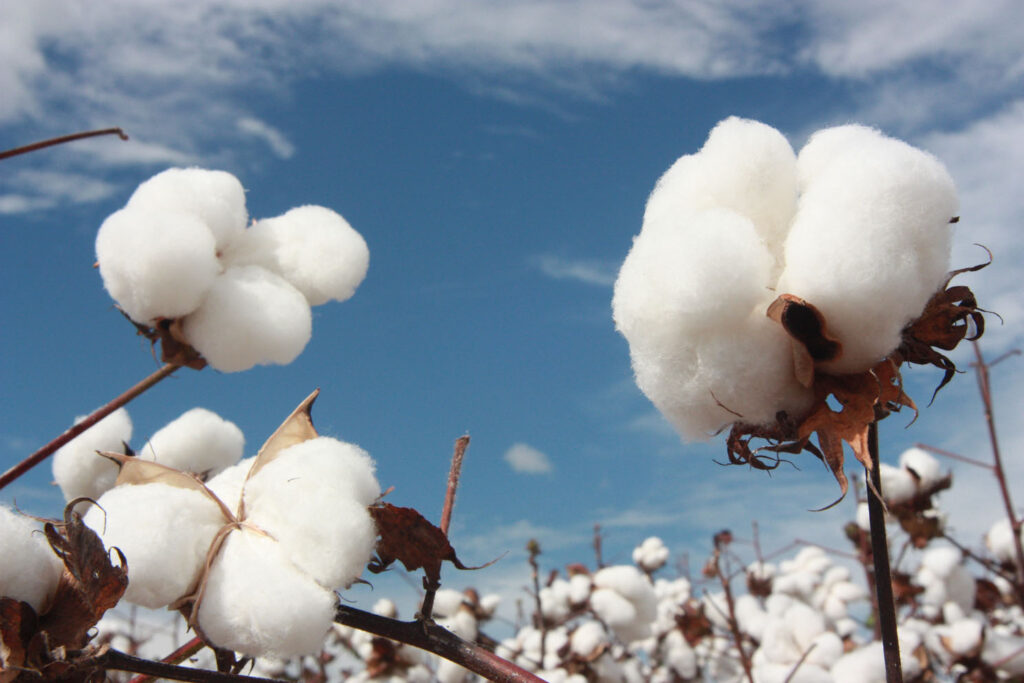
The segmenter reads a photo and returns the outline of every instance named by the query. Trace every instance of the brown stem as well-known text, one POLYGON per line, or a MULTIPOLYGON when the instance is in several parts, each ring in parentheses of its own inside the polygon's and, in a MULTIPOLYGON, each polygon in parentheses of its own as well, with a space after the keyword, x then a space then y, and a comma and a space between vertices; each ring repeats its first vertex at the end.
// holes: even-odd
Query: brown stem
POLYGON ((595 553, 596 569, 601 570, 604 566, 602 552, 602 548, 601 525, 595 523, 594 526, 593 547, 595 553))
POLYGON ((871 542, 875 573, 875 588, 877 599, 879 627, 882 641, 887 683, 899 683, 903 681, 891 574, 888 551, 887 533, 885 525, 885 508, 881 498, 880 461, 878 439, 877 421, 869 424, 868 443, 872 466, 867 474, 874 485, 874 493, 869 486, 867 495, 869 509, 871 542))
POLYGON ((731 542, 732 536, 727 530, 714 535, 714 549, 710 560, 713 572, 719 578, 726 601, 728 612, 725 616, 747 679, 750 683, 754 683, 751 661, 743 647, 743 637, 736 617, 735 604, 731 589, 731 583, 728 568, 721 567, 721 561, 725 547, 731 542))
MULTIPOLYGON (((162 659, 161 662, 167 664, 179 664, 186 659, 200 651, 205 645, 203 640, 197 636, 162 659)), ((155 680, 155 676, 148 674, 142 674, 132 678, 128 683, 148 683, 155 680)))
POLYGON ((993 471, 997 479, 1011 529, 1016 560, 1014 588, 1019 605, 1024 606, 1024 547, 1021 540, 1021 522, 1015 514, 1003 466, 994 419, 993 402, 989 374, 989 366, 985 361, 978 343, 974 341, 973 346, 977 361, 975 365, 979 389, 984 406, 985 417, 993 455, 993 471))
POLYGON ((500 683, 545 683, 540 678, 474 643, 465 641, 435 623, 418 621, 404 622, 363 611, 347 605, 339 605, 335 615, 335 622, 413 646, 440 656, 492 681, 500 683))
POLYGON ((0 489, 5 487, 50 456, 58 449, 105 417, 143 393, 178 369, 180 365, 166 364, 156 371, 117 397, 95 411, 74 425, 19 463, 9 469, 0 476, 0 489))
POLYGON ((460 478, 462 465, 466 449, 471 439, 467 434, 456 440, 449 473, 444 504, 441 517, 440 528, 444 534, 448 535, 456 494, 460 478))
POLYGON ((529 554, 528 560, 531 568, 531 577, 533 585, 533 592, 535 604, 535 614, 534 625, 538 630, 540 634, 540 660, 539 664, 543 667, 546 651, 546 626, 540 594, 539 565, 536 558, 541 554, 540 544, 535 539, 531 539, 527 545, 527 550, 529 554))
POLYGON ((988 470, 993 470, 993 466, 989 463, 974 459, 943 449, 921 443, 916 443, 915 446, 938 455, 969 464, 988 470))
POLYGON ((277 683, 275 679, 271 679, 192 668, 148 660, 128 655, 116 650, 109 650, 94 660, 97 665, 103 668, 143 674, 156 678, 170 679, 198 683, 277 683))
POLYGON ((92 137, 108 135, 116 135, 123 140, 128 140, 129 138, 120 127, 96 130, 77 133, 44 140, 20 147, 15 148, 0 152, 0 160, 28 153, 49 147, 54 146, 81 139, 92 137))

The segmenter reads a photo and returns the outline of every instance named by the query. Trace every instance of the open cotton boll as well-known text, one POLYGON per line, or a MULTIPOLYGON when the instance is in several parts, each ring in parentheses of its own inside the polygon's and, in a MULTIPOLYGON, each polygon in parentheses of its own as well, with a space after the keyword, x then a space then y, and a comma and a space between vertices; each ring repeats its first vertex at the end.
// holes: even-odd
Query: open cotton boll
POLYGON ((148 323, 158 318, 176 318, 192 312, 199 306, 221 269, 217 256, 214 234, 201 220, 192 214, 173 211, 157 211, 132 207, 119 210, 105 220, 98 231, 95 248, 101 276, 106 290, 131 319, 141 323, 148 323))
POLYGON ((786 138, 775 129, 759 122, 730 116, 715 126, 701 150, 696 154, 682 157, 660 178, 648 201, 644 218, 644 230, 672 230, 674 221, 680 215, 711 208, 726 208, 744 216, 753 223, 759 236, 775 257, 780 256, 782 244, 796 206, 796 157, 786 138))
POLYGON ((997 561, 1003 564, 1016 564, 1016 553, 1011 526, 1008 519, 1003 518, 992 525, 985 537, 985 542, 987 547, 997 561))
POLYGON ((193 408, 156 432, 137 455, 141 458, 157 462, 176 469, 202 474, 206 473, 215 474, 239 461, 244 451, 244 437, 241 431, 235 424, 204 408, 193 408))
POLYGON ((0 596, 28 602, 37 613, 41 613, 47 606, 55 590, 63 569, 63 564, 49 545, 38 523, 4 506, 0 506, 0 547, 3 551, 0 555, 0 596))
POLYGON ((151 608, 165 607, 185 594, 197 577, 215 535, 227 522, 220 508, 210 497, 195 489, 181 488, 160 483, 118 486, 105 493, 85 515, 84 522, 99 535, 107 549, 120 548, 127 561, 129 584, 123 598, 132 603, 151 608))
MULTIPOLYGON (((61 489, 67 502, 80 497, 96 499, 113 486, 119 472, 118 464, 98 454, 97 450, 123 453, 132 436, 132 423, 128 413, 124 408, 119 408, 84 432, 67 443, 56 452, 52 465, 53 474, 56 482, 61 489)), ((84 420, 84 415, 75 419, 76 424, 84 420)))
POLYGON ((243 232, 248 221, 245 205, 245 192, 239 180, 227 171, 192 168, 170 168, 141 183, 129 200, 126 206, 161 212, 175 211, 193 214, 207 226, 215 238, 217 251, 221 250, 243 232))
POLYGON ((343 301, 351 297, 366 275, 369 262, 369 252, 365 240, 342 216, 325 207, 309 205, 292 209, 281 216, 257 221, 228 251, 225 258, 233 265, 259 265, 282 276, 303 293, 311 305, 319 305, 331 300, 343 301))
POLYGON ((927 301, 943 282, 948 271, 951 236, 950 219, 956 215, 958 204, 953 180, 937 158, 899 141, 879 136, 839 155, 827 163, 818 174, 808 180, 786 242, 785 266, 776 291, 799 296, 818 308, 831 331, 843 345, 842 356, 821 366, 828 372, 843 373, 864 371, 893 351, 899 344, 903 326, 920 315, 927 301))
POLYGON ((886 136, 877 129, 858 124, 849 124, 822 129, 814 132, 799 152, 796 169, 799 189, 803 191, 813 180, 823 174, 833 161, 848 153, 858 154, 884 140, 886 136))
POLYGON ((895 467, 882 463, 879 470, 879 475, 881 483, 881 492, 884 499, 890 504, 899 504, 911 500, 917 492, 917 483, 909 471, 900 467, 895 467))
POLYGON ((652 585, 636 567, 628 565, 616 565, 599 570, 593 576, 594 590, 590 598, 590 606, 616 634, 620 639, 627 643, 650 636, 651 624, 657 616, 657 599, 652 585))
POLYGON ((290 657, 310 654, 319 651, 332 624, 336 603, 336 594, 322 587, 288 560, 277 542, 264 535, 243 528, 229 533, 208 575, 205 594, 198 613, 198 623, 204 634, 217 646, 252 656, 290 657))
POLYGON ((913 447, 904 451, 900 456, 899 462, 902 468, 913 472, 919 479, 919 488, 928 489, 944 477, 939 461, 926 451, 920 448, 913 447))
POLYGON ((243 487, 250 470, 255 462, 255 457, 249 457, 223 470, 205 483, 208 488, 233 512, 238 512, 242 496, 243 487))
POLYGON ((326 588, 347 587, 357 578, 373 553, 377 531, 367 507, 380 496, 380 488, 374 476, 374 464, 368 454, 359 447, 327 437, 318 437, 287 448, 252 476, 244 488, 246 520, 265 530, 280 542, 282 550, 294 563, 326 588))
POLYGON ((635 548, 632 555, 634 563, 645 571, 652 572, 664 566, 668 559, 669 555, 669 551, 660 538, 652 536, 644 540, 641 545, 635 548))
POLYGON ((213 368, 225 372, 235 372, 248 369, 258 364, 289 364, 300 354, 311 337, 312 319, 309 304, 300 292, 277 275, 257 266, 244 266, 229 269, 215 281, 201 307, 184 319, 184 333, 190 344, 198 350, 213 368))

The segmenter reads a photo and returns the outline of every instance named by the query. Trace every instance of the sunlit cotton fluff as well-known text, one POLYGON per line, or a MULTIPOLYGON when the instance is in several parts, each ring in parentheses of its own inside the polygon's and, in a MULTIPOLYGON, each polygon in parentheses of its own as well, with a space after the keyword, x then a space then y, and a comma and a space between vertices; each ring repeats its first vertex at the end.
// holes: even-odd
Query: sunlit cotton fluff
POLYGON ((239 461, 244 451, 244 437, 240 429, 233 423, 204 408, 195 408, 188 411, 156 432, 137 455, 141 458, 151 460, 176 469, 201 474, 215 474, 239 461))
POLYGON ((280 545, 266 535, 244 528, 229 533, 211 569, 198 615, 199 626, 204 634, 218 646, 253 656, 285 657, 309 654, 319 651, 333 620, 337 596, 333 592, 321 586, 291 562, 280 545))
POLYGON ((258 265, 278 274, 302 292, 311 305, 319 305, 331 300, 343 301, 351 297, 364 278, 369 264, 369 252, 363 237, 349 225, 342 216, 325 207, 308 205, 292 209, 281 216, 257 221, 231 248, 225 259, 232 265, 258 265))
POLYGON ((129 584, 123 597, 128 601, 148 608, 158 608, 166 606, 185 594, 197 577, 214 536, 227 522, 217 503, 199 490, 182 488, 161 483, 138 485, 120 485, 105 493, 84 517, 84 522, 100 536, 108 550, 116 547, 123 552, 127 561, 129 584))
POLYGON ((357 578, 373 553, 377 531, 367 507, 380 496, 380 488, 374 475, 374 463, 366 452, 356 446, 327 437, 318 437, 288 448, 254 474, 246 484, 244 492, 246 520, 267 532, 279 542, 283 554, 326 589, 346 587, 357 578))
POLYGON ((617 565, 599 570, 593 576, 593 584, 595 588, 590 598, 590 606, 601 619, 623 642, 627 643, 647 637, 651 632, 651 624, 657 615, 657 597, 649 580, 636 567, 625 565, 617 565))
POLYGON ((230 269, 217 279, 200 308, 184 319, 184 332, 190 342, 214 368, 226 372, 245 370, 259 364, 289 364, 300 354, 311 337, 312 329, 312 315, 307 301, 298 290, 277 275, 257 266, 244 266, 230 269))
MULTIPOLYGON (((116 452, 123 453, 132 436, 132 422, 125 408, 119 408, 90 428, 61 447, 55 454, 52 465, 53 475, 67 502, 83 496, 96 500, 106 491, 114 486, 119 470, 116 463, 98 454, 97 451, 116 452)), ((74 422, 79 423, 85 417, 78 417, 74 422)))
POLYGON ((4 506, 0 506, 0 554, 0 596, 28 602, 37 613, 41 613, 47 606, 55 590, 62 571, 63 565, 49 545, 38 523, 4 506))

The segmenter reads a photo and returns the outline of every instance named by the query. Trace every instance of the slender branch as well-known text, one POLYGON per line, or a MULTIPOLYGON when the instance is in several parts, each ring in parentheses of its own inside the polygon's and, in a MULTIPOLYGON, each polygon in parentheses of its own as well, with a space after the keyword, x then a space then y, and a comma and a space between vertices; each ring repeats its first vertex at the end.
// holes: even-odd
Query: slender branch
POLYGON ((404 622, 363 611, 347 605, 341 605, 336 609, 335 622, 419 648, 440 656, 492 681, 500 683, 545 683, 540 678, 474 643, 465 641, 435 623, 419 621, 404 622))
POLYGON ((867 495, 869 509, 871 542, 875 573, 875 587, 878 609, 878 619, 883 649, 887 683, 899 683, 903 681, 894 601, 885 522, 885 507, 880 497, 882 493, 881 486, 877 420, 869 425, 868 443, 872 466, 868 473, 874 486, 874 492, 869 486, 867 495))
POLYGON ((256 677, 186 667, 134 657, 116 650, 109 650, 94 660, 97 665, 103 668, 143 674, 153 677, 198 683, 277 683, 276 679, 256 677))
POLYGON ((978 343, 974 341, 973 346, 977 362, 975 366, 980 394, 983 402, 985 415, 993 456, 993 471, 997 479, 1011 529, 1016 562, 1014 587, 1019 605, 1024 606, 1024 546, 1021 539, 1021 521, 1017 518, 1012 502, 1003 465, 995 426, 993 404, 989 374, 989 366, 985 361, 978 343))
POLYGON ((181 366, 170 364, 166 364, 156 371, 117 397, 95 411, 68 429, 24 460, 7 470, 0 478, 0 489, 5 487, 50 456, 58 449, 114 411, 128 403, 170 375, 181 366))
POLYGON ((595 523, 594 526, 593 547, 595 553, 596 569, 601 570, 604 566, 602 551, 602 543, 601 528, 600 524, 595 523))
POLYGON ((816 647, 817 643, 811 643, 809 647, 806 648, 798 660, 788 674, 782 683, 790 683, 800 668, 805 662, 807 658, 816 647))
POLYGON ((467 434, 456 440, 449 473, 445 499, 441 517, 440 528, 444 534, 448 535, 456 494, 461 474, 462 465, 466 449, 471 439, 467 434))
MULTIPOLYGON (((176 665, 200 651, 205 645, 204 641, 197 636, 161 660, 162 663, 176 665)), ((150 674, 142 674, 132 678, 128 683, 148 683, 155 680, 155 676, 150 674)))
POLYGON ((993 470, 992 464, 971 458, 943 449, 932 446, 922 443, 916 443, 914 446, 938 455, 969 464, 988 470, 993 470))
POLYGON ((58 145, 86 138, 108 135, 116 135, 123 140, 128 140, 129 138, 120 127, 96 130, 77 133, 44 140, 20 147, 15 148, 0 152, 0 160, 28 153, 49 147, 58 145))
POLYGON ((546 652, 546 639, 547 631, 540 594, 539 565, 536 558, 541 554, 539 542, 532 538, 527 544, 527 550, 529 554, 528 561, 531 568, 531 575, 535 605, 535 614, 534 625, 538 630, 540 634, 540 663, 543 664, 546 652))

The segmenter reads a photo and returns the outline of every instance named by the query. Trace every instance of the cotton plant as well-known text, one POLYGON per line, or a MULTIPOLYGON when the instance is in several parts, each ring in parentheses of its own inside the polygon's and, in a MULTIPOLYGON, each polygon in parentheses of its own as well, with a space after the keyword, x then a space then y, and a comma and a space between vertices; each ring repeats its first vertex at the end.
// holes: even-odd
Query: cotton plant
MULTIPOLYGON (((873 405, 890 410, 913 405, 896 380, 900 362, 931 363, 949 370, 951 362, 931 347, 951 348, 967 333, 961 325, 927 333, 912 326, 922 315, 952 305, 949 295, 940 295, 948 282, 950 242, 959 203, 953 181, 942 163, 932 155, 865 126, 848 125, 817 131, 797 155, 780 132, 762 123, 733 117, 718 123, 699 152, 679 158, 658 181, 647 202, 642 226, 618 274, 612 304, 615 325, 628 341, 636 383, 686 440, 704 439, 732 426, 728 450, 733 461, 769 468, 773 462, 746 444, 754 437, 803 449, 816 431, 820 450, 845 494, 842 441, 849 442, 860 461, 867 463, 866 425, 876 419, 873 405), (829 409, 826 399, 834 392, 848 407, 842 415, 829 409)), ((956 321, 981 318, 967 301, 956 321)))
POLYGON ((204 408, 198 407, 189 410, 154 433, 137 453, 131 448, 132 422, 126 408, 119 408, 85 432, 71 440, 56 452, 52 466, 55 481, 68 502, 83 497, 95 500, 115 485, 119 472, 117 462, 99 453, 132 454, 144 460, 160 463, 179 470, 195 473, 205 479, 238 462, 244 453, 244 436, 237 425, 204 408))
POLYGON ((0 547, 3 551, 0 555, 0 596, 28 603, 37 614, 45 612, 53 598, 63 569, 63 565, 48 543, 38 522, 5 506, 0 506, 0 547))
POLYGON ((258 456, 226 469, 205 485, 198 477, 140 457, 109 455, 119 460, 121 469, 116 486, 105 493, 83 518, 109 548, 118 548, 127 560, 129 583, 124 599, 146 607, 184 609, 192 626, 214 645, 252 656, 288 656, 318 651, 332 623, 337 600, 335 590, 347 587, 358 578, 373 553, 377 531, 367 507, 381 495, 369 454, 356 446, 316 434, 308 415, 314 392, 261 448, 258 456))
POLYGON ((321 206, 301 206, 275 217, 249 222, 244 189, 238 179, 227 172, 194 168, 171 168, 140 184, 124 207, 105 219, 96 237, 96 256, 104 286, 123 312, 144 329, 155 329, 174 342, 193 349, 214 368, 229 373, 267 364, 289 364, 302 352, 312 334, 311 306, 349 299, 366 275, 369 253, 364 239, 338 213, 321 206))

